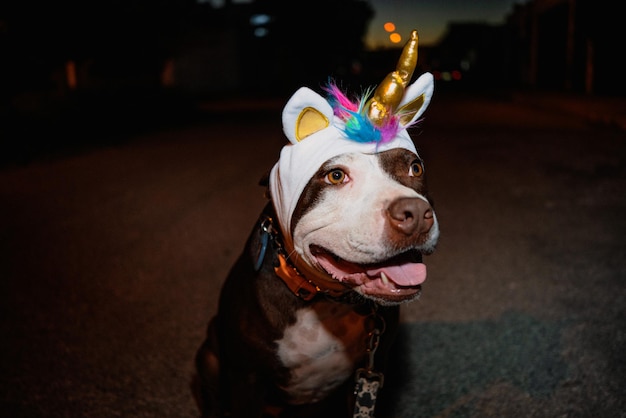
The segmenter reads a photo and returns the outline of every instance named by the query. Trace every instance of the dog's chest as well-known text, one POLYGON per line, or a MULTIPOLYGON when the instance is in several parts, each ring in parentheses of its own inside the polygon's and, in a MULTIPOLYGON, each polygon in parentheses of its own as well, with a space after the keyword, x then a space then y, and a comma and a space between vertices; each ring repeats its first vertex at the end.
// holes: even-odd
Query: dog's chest
POLYGON ((297 321, 285 330, 283 337, 277 341, 279 359, 291 372, 289 382, 282 388, 290 397, 290 403, 301 404, 319 401, 352 376, 356 363, 362 359, 365 353, 368 321, 367 317, 354 312, 350 306, 324 301, 296 312, 297 321))

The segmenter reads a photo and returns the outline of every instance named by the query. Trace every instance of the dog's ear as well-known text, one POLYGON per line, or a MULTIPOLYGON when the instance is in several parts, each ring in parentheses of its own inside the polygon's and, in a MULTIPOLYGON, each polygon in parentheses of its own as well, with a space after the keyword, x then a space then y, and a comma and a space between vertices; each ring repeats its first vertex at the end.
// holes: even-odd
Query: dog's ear
POLYGON ((434 86, 433 76, 429 73, 425 73, 407 88, 398 108, 395 113, 400 117, 400 126, 407 126, 415 121, 424 113, 430 102, 433 94, 434 86))
POLYGON ((332 123, 333 115, 333 110, 329 103, 320 95, 308 88, 302 87, 296 91, 287 103, 282 113, 283 131, 291 143, 295 144, 301 141, 308 136, 321 130, 328 127, 332 123))

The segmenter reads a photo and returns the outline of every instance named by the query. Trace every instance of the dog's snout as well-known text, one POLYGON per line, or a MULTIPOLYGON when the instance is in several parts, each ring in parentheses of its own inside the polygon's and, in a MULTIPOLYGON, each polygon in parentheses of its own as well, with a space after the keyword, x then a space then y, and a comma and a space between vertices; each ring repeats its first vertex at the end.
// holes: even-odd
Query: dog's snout
POLYGON ((429 203, 419 198, 400 198, 393 201, 388 208, 388 217, 392 228, 406 235, 421 234, 428 232, 433 225, 434 221, 434 217, 432 208, 429 203))

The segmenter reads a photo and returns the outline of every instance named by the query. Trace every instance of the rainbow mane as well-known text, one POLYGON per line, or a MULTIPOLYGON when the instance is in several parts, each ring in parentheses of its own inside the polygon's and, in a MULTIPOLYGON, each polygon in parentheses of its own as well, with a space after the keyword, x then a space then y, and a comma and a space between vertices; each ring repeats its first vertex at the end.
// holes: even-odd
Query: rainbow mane
POLYGON ((362 96, 355 101, 350 100, 333 82, 329 82, 323 89, 328 95, 327 100, 333 109, 334 115, 344 121, 345 125, 344 131, 347 137, 357 142, 366 143, 370 142, 383 143, 391 141, 397 134, 399 130, 399 116, 393 115, 386 120, 382 126, 377 126, 372 123, 363 111, 363 107, 371 95, 373 90, 372 88, 366 90, 362 96))

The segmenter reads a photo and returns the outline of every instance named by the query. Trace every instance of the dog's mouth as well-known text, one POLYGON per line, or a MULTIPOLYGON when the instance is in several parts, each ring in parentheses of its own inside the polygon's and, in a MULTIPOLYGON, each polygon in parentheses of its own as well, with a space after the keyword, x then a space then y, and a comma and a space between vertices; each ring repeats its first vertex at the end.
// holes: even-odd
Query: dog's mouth
POLYGON ((407 251, 382 262, 367 264, 354 263, 341 258, 324 248, 311 244, 310 249, 312 254, 323 269, 336 280, 358 288, 361 293, 381 298, 399 301, 411 298, 417 295, 421 288, 420 284, 426 280, 426 266, 422 262, 422 254, 416 250, 407 251))

